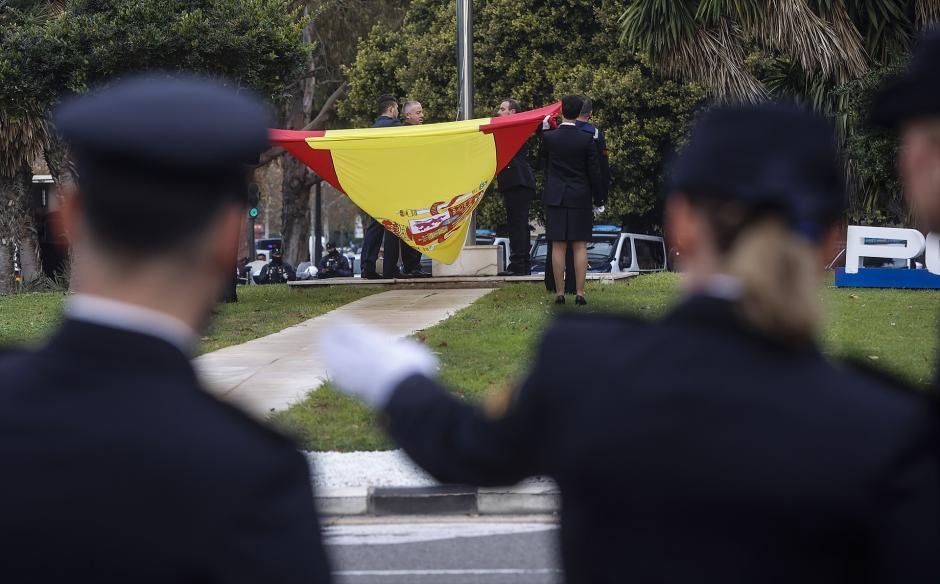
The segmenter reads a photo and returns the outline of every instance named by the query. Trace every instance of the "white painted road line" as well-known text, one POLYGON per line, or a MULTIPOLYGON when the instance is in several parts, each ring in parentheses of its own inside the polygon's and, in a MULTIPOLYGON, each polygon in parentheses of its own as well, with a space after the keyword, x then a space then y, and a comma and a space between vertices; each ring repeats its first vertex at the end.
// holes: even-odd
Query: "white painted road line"
POLYGON ((392 545, 458 539, 529 533, 557 530, 559 525, 551 523, 437 523, 433 524, 408 524, 342 525, 332 526, 324 528, 324 543, 329 546, 355 546, 392 545))

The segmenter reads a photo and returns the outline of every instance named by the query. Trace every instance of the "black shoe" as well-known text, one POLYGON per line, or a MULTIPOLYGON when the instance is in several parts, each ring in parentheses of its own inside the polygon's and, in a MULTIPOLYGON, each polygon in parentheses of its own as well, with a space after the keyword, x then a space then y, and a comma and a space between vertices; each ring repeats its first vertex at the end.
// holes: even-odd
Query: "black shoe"
POLYGON ((374 268, 372 269, 363 269, 361 272, 361 278, 366 279, 374 280, 379 279, 383 279, 383 276, 376 272, 374 268))
POLYGON ((581 295, 576 295, 575 302, 576 305, 584 306, 588 304, 587 303, 585 297, 581 295))
POLYGON ((558 305, 564 305, 565 303, 565 296, 563 295, 557 295, 555 300, 555 304, 558 305))
POLYGON ((419 269, 416 269, 409 272, 403 272, 398 275, 399 278, 405 279, 409 279, 428 278, 432 275, 427 273, 419 269))

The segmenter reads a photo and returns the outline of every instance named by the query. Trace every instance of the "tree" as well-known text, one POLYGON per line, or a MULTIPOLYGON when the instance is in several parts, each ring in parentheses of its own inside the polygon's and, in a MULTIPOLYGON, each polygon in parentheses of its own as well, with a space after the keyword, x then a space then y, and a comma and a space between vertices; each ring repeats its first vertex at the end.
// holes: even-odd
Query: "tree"
POLYGON ((6 88, 0 91, 0 293, 8 293, 15 289, 13 264, 14 250, 18 250, 24 276, 33 277, 38 270, 38 246, 35 226, 29 202, 29 187, 31 183, 31 161, 41 153, 48 136, 44 115, 47 103, 43 96, 45 87, 41 81, 22 74, 16 67, 23 62, 23 55, 28 49, 30 40, 47 15, 44 11, 24 4, 23 10, 13 6, 0 6, 0 84, 6 88))
MULTIPOLYGON (((347 84, 343 77, 342 67, 354 58, 358 39, 377 22, 396 27, 407 0, 329 0, 315 3, 309 2, 306 7, 307 23, 303 31, 303 43, 314 48, 304 66, 304 75, 288 86, 288 98, 282 113, 282 128, 300 130, 323 130, 332 120, 336 104, 346 94, 347 84)), ((310 193, 318 178, 304 164, 292 157, 284 157, 282 161, 282 212, 281 233, 285 260, 295 265, 308 257, 307 239, 311 232, 310 193)), ((280 149, 272 149, 264 158, 264 163, 280 157, 285 153, 280 149)))
POLYGON ((897 149, 892 137, 864 128, 866 105, 878 83, 906 57, 915 33, 935 23, 940 15, 940 2, 933 0, 782 0, 771 2, 760 0, 634 0, 623 10, 620 21, 624 43, 648 56, 656 70, 674 79, 694 81, 702 86, 714 100, 721 102, 754 102, 772 97, 793 99, 833 117, 847 147, 847 184, 851 193, 850 215, 854 220, 876 222, 904 221, 906 213, 900 200, 898 184, 893 171, 884 167, 892 162, 880 157, 897 149))
MULTIPOLYGON (((686 122, 701 100, 702 92, 693 84, 666 80, 654 74, 645 62, 619 44, 620 3, 613 0, 594 2, 578 0, 495 0, 475 4, 474 29, 475 114, 480 117, 492 116, 501 101, 510 96, 530 108, 548 104, 568 93, 586 93, 595 100, 597 123, 607 132, 614 178, 606 219, 615 220, 648 213, 653 209, 664 156, 669 153, 674 142, 684 134, 686 122)), ((436 0, 414 0, 399 31, 377 25, 360 45, 356 61, 346 69, 350 84, 349 98, 339 105, 340 115, 348 124, 361 127, 372 123, 375 98, 383 92, 422 102, 428 122, 450 121, 456 119, 457 93, 456 52, 456 21, 453 3, 436 0)), ((505 220, 498 197, 487 196, 478 214, 480 227, 496 227, 505 220)))
MULTIPOLYGON (((67 167, 64 148, 49 137, 55 135, 45 120, 50 109, 67 93, 82 93, 90 88, 141 70, 192 71, 226 79, 239 88, 251 88, 277 105, 284 101, 284 87, 297 76, 307 53, 299 39, 303 22, 290 0, 68 0, 62 3, 20 2, 30 10, 4 5, 0 9, 0 118, 5 122, 0 133, 5 134, 0 143, 0 186, 16 184, 18 191, 6 189, 0 193, 4 214, 0 219, 0 241, 21 239, 14 227, 30 224, 27 210, 16 204, 14 194, 29 186, 29 171, 11 175, 25 156, 29 162, 37 153, 45 151, 51 171, 59 175, 67 167)), ((0 270, 5 258, 0 245, 0 270)), ((10 270, 0 275, 1 282, 10 270)))

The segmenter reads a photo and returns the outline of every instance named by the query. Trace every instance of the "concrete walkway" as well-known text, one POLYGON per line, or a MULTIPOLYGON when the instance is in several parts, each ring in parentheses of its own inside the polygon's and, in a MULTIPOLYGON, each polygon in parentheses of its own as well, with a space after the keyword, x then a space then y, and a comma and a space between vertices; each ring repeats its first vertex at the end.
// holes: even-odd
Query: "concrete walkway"
MULTIPOLYGON (((316 341, 318 333, 338 318, 351 318, 387 331, 390 339, 408 335, 436 324, 490 292, 490 289, 407 290, 403 289, 372 295, 274 334, 200 356, 194 362, 197 371, 209 389, 220 397, 243 408, 250 413, 262 417, 273 411, 284 409, 320 385, 325 377, 325 370, 320 358, 316 341)), ((363 366, 368 366, 368 356, 363 356, 363 366)))

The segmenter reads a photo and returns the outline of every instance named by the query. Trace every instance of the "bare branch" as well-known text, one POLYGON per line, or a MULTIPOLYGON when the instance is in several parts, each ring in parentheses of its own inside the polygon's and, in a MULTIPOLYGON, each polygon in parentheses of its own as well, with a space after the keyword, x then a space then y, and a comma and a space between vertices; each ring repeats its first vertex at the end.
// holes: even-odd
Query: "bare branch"
MULTIPOLYGON (((300 130, 305 131, 320 130, 324 128, 332 113, 338 100, 345 96, 348 89, 348 82, 344 81, 328 98, 324 103, 316 117, 309 123, 300 130)), ((257 167, 262 167, 278 159, 287 152, 281 147, 272 147, 261 155, 257 167)))
POLYGON ((259 163, 257 165, 258 168, 262 167, 278 159, 287 152, 282 147, 273 147, 263 153, 260 157, 259 163))
POLYGON ((316 117, 302 129, 303 131, 320 130, 324 128, 335 108, 337 101, 346 95, 348 88, 348 82, 343 82, 329 97, 324 103, 316 117))

